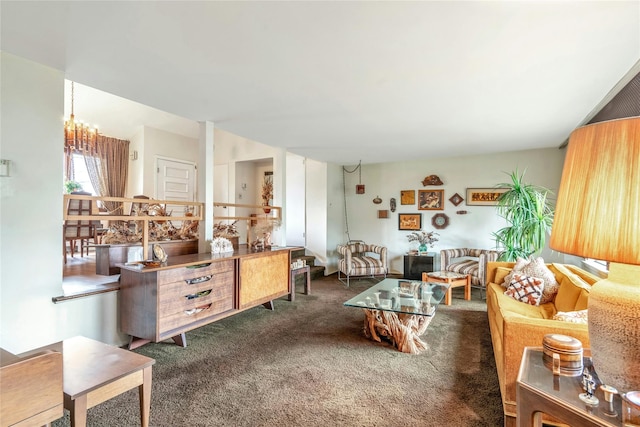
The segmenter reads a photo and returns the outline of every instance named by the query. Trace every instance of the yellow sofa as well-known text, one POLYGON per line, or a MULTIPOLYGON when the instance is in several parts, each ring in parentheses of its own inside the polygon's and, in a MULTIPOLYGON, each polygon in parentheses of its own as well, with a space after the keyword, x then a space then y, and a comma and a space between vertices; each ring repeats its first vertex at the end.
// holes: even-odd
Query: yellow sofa
POLYGON ((589 347, 587 324, 575 323, 552 319, 559 312, 572 312, 586 309, 590 286, 601 278, 572 265, 566 264, 546 264, 560 285, 554 301, 535 306, 520 302, 504 294, 505 289, 501 285, 515 263, 489 262, 487 266, 487 308, 491 334, 505 417, 504 426, 515 425, 516 417, 516 382, 524 348, 528 346, 541 347, 544 334, 555 333, 571 336, 581 340, 584 349, 589 347))

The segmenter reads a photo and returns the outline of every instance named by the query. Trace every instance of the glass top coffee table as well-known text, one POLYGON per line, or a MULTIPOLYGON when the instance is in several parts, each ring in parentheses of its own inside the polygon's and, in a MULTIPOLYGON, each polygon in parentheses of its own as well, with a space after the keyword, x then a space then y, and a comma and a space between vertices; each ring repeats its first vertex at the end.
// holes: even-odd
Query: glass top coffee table
POLYGON ((450 287, 448 283, 434 283, 403 279, 395 279, 387 278, 344 303, 345 306, 364 309, 364 334, 369 338, 381 343, 381 337, 387 338, 398 350, 406 353, 417 354, 428 346, 420 337, 425 332, 435 313, 437 305, 442 301, 450 287))

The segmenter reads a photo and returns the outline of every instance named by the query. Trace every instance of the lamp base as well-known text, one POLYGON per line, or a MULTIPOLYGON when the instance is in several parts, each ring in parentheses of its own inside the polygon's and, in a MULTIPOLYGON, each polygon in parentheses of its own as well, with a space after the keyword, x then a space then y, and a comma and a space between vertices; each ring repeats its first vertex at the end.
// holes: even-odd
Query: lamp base
POLYGON ((609 278, 597 282, 593 285, 589 296, 588 311, 588 323, 590 344, 593 364, 599 378, 604 384, 615 387, 622 392, 640 390, 640 266, 615 263, 610 263, 609 278))

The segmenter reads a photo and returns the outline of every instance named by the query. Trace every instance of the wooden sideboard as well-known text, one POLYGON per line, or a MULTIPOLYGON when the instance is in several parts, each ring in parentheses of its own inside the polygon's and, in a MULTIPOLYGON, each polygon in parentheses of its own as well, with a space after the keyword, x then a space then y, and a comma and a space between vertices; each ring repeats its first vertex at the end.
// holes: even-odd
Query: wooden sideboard
POLYGON ((119 293, 120 329, 131 336, 130 349, 148 342, 158 342, 171 338, 179 345, 186 346, 185 332, 242 311, 262 304, 272 308, 272 300, 291 293, 290 275, 291 251, 298 248, 286 247, 254 252, 244 244, 232 253, 222 254, 202 253, 169 257, 167 264, 156 268, 138 268, 121 265, 120 289, 119 293))
MULTIPOLYGON (((127 263, 128 249, 132 247, 141 247, 142 243, 131 243, 127 244, 101 244, 95 245, 96 257, 96 275, 114 275, 120 273, 120 269, 119 264, 127 263)), ((148 253, 152 255, 152 245, 157 244, 163 247, 168 256, 172 256, 198 253, 198 239, 190 240, 174 240, 155 242, 150 242, 148 246, 148 253)))

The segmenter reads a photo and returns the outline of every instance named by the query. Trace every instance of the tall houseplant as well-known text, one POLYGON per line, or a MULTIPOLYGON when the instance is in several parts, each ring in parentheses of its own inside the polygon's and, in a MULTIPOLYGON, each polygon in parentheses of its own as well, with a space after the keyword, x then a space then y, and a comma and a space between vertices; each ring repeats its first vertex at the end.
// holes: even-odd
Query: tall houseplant
POLYGON ((532 255, 539 254, 545 246, 546 238, 551 230, 554 212, 547 198, 551 191, 543 187, 524 183, 524 172, 520 175, 517 170, 510 174, 511 182, 498 184, 496 188, 508 189, 498 198, 497 211, 507 221, 508 225, 492 234, 496 241, 498 249, 502 251, 499 260, 504 261, 515 261, 518 257, 527 258, 532 255))

